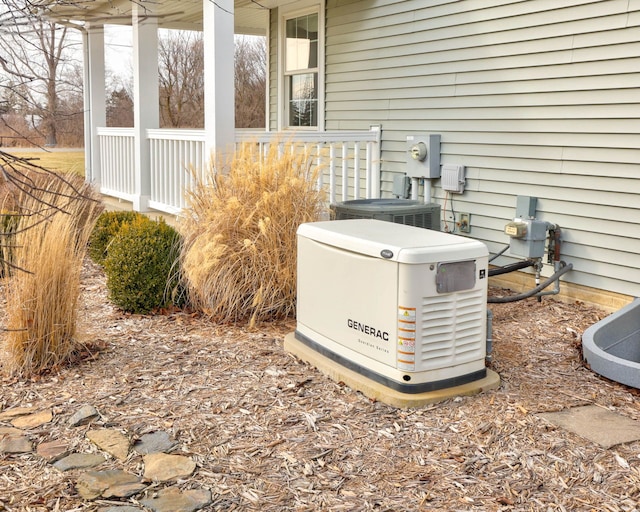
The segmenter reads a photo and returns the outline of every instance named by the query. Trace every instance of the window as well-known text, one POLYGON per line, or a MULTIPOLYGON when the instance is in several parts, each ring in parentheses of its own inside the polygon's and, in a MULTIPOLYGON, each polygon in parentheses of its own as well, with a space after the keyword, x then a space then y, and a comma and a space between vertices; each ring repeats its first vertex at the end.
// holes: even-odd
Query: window
POLYGON ((319 90, 319 18, 317 11, 285 20, 284 69, 285 97, 285 119, 288 127, 318 127, 319 108, 318 104, 319 90))

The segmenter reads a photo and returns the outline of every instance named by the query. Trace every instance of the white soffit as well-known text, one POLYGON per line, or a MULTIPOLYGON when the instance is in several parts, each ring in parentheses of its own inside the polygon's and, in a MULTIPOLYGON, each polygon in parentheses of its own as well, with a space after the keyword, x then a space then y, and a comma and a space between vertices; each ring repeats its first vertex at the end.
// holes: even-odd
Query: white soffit
MULTIPOLYGON (((71 4, 67 3, 60 4, 54 0, 36 0, 35 4, 39 5, 50 19, 67 22, 86 22, 100 24, 115 24, 130 25, 131 21, 132 4, 131 0, 79 0, 71 4)), ((158 23, 161 28, 192 30, 202 30, 202 0, 158 0, 151 2, 139 1, 142 8, 147 2, 149 6, 149 16, 158 17, 158 23)), ((235 3, 234 9, 235 33, 240 34, 265 35, 268 22, 268 7, 256 1, 246 0, 240 0, 235 3)))

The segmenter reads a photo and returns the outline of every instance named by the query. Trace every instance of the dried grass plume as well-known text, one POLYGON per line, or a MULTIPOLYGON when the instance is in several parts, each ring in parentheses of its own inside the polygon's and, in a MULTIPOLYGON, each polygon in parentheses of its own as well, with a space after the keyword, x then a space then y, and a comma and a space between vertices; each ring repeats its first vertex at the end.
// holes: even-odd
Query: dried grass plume
POLYGON ((15 197, 18 223, 12 238, 11 276, 6 281, 7 309, 6 331, 4 337, 5 367, 9 372, 24 375, 36 374, 67 361, 80 346, 76 330, 78 307, 80 276, 88 239, 101 207, 89 185, 81 177, 69 176, 62 178, 53 174, 35 173, 28 176, 29 187, 18 188, 15 197))
POLYGON ((248 320, 250 325, 263 321, 288 317, 295 314, 296 286, 296 230, 301 223, 318 220, 325 211, 325 194, 317 188, 318 168, 313 166, 310 153, 300 146, 272 144, 266 155, 260 155, 258 145, 246 143, 241 145, 227 166, 215 165, 204 178, 196 179, 197 183, 189 197, 189 207, 185 211, 186 218, 181 227, 184 238, 182 263, 191 301, 212 319, 219 322, 236 322, 248 320))

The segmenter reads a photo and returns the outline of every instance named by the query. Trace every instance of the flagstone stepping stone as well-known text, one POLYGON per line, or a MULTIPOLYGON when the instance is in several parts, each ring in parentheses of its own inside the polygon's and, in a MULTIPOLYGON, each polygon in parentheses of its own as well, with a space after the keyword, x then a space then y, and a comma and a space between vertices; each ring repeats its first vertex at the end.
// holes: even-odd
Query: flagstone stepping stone
POLYGON ((142 510, 143 509, 137 507, 131 506, 112 506, 110 507, 106 507, 100 508, 99 507, 98 512, 141 512, 142 510))
POLYGON ((59 440, 53 440, 55 441, 44 442, 39 444, 36 449, 36 453, 40 456, 46 460, 51 463, 56 461, 68 455, 68 447, 67 443, 59 440))
POLYGON ((30 440, 25 435, 9 435, 4 437, 0 438, 0 453, 11 454, 29 453, 33 451, 33 448, 30 440))
POLYGON ((127 457, 129 452, 130 444, 129 438, 117 430, 111 429, 102 429, 100 430, 89 430, 86 434, 87 438, 101 449, 119 460, 124 461, 127 457))
POLYGON ((76 483, 76 488, 79 494, 83 499, 92 500, 100 497, 109 498, 126 498, 135 494, 143 490, 146 486, 139 477, 121 470, 109 470, 105 471, 91 471, 81 474, 76 483))
POLYGON ((199 489, 183 491, 176 487, 169 487, 158 492, 157 497, 140 500, 141 504, 155 512, 194 512, 208 506, 212 501, 211 493, 209 490, 199 489))
POLYGON ((17 417, 11 421, 12 425, 17 428, 26 429, 34 428, 50 422, 53 418, 53 414, 51 410, 47 410, 25 415, 17 417))
POLYGON ((105 462, 104 456, 100 454, 90 453, 73 453, 53 463, 53 466, 57 469, 64 472, 69 470, 76 469, 94 467, 105 462))
POLYGON ((143 458, 145 469, 143 477, 145 480, 157 482, 165 482, 188 477, 195 471, 196 463, 191 459, 187 457, 179 455, 171 455, 162 453, 147 454, 143 458))
POLYGON ((74 427, 86 424, 96 419, 100 416, 98 411, 94 407, 90 405, 85 405, 71 416, 69 420, 69 426, 74 427))
POLYGON ((5 436, 20 436, 25 434, 26 433, 22 430, 14 427, 0 427, 0 437, 5 436))
POLYGON ((10 409, 0 412, 0 421, 7 421, 17 417, 33 413, 35 408, 29 407, 18 407, 10 409))
POLYGON ((163 431, 157 431, 155 432, 143 435, 140 439, 135 442, 133 447, 136 452, 142 455, 162 452, 166 453, 172 450, 176 446, 176 442, 172 440, 167 432, 163 431))

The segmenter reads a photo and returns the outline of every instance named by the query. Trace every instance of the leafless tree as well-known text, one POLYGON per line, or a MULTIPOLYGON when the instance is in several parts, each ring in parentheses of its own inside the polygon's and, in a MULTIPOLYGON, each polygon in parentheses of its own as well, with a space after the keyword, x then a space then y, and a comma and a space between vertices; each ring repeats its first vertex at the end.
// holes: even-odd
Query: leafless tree
POLYGON ((264 38, 250 37, 237 37, 235 44, 235 120, 236 128, 265 128, 266 93, 266 43, 264 38))
POLYGON ((54 146, 58 143, 59 118, 61 117, 61 101, 66 100, 75 86, 77 93, 77 83, 66 79, 69 74, 73 76, 75 71, 72 56, 77 50, 79 43, 78 39, 70 37, 70 31, 68 27, 56 24, 29 12, 30 2, 14 0, 2 0, 2 4, 7 11, 0 18, 0 63, 6 75, 10 76, 16 90, 20 90, 32 121, 32 125, 44 138, 45 145, 54 146))
POLYGON ((172 31, 169 36, 160 38, 159 51, 161 123, 163 127, 179 127, 202 128, 204 124, 204 52, 202 35, 197 33, 180 31, 172 31))
MULTIPOLYGON (((160 102, 162 127, 186 127, 201 128, 204 123, 204 82, 203 73, 204 65, 203 42, 201 34, 182 32, 172 32, 169 36, 160 39, 160 102)), ((237 128, 263 128, 265 124, 266 86, 266 44, 263 38, 237 37, 235 43, 235 123, 237 128)))
MULTIPOLYGON (((63 129, 62 142, 79 141, 78 131, 82 124, 80 103, 82 82, 77 79, 79 66, 68 57, 79 43, 78 39, 69 37, 70 31, 68 27, 50 23, 43 18, 47 4, 28 0, 0 0, 0 65, 10 80, 0 78, 0 114, 6 122, 8 117, 2 114, 11 110, 19 114, 11 120, 16 123, 21 114, 29 120, 28 128, 41 132, 38 141, 50 146, 58 143, 63 129), (70 110, 73 105, 78 107, 76 112, 70 110), (2 95, 3 84, 7 93, 2 95)), ((201 128, 204 124, 204 60, 202 35, 190 32, 173 31, 160 39, 160 118, 162 127, 186 127, 201 128)), ((261 128, 265 126, 266 80, 266 45, 263 38, 237 37, 235 50, 236 126, 242 128, 261 128)), ((130 101, 132 95, 120 86, 109 91, 107 116, 110 125, 131 126, 130 101)), ((81 6, 87 0, 65 0, 65 3, 81 6)), ((16 126, 12 130, 25 136, 24 126, 16 126)))

